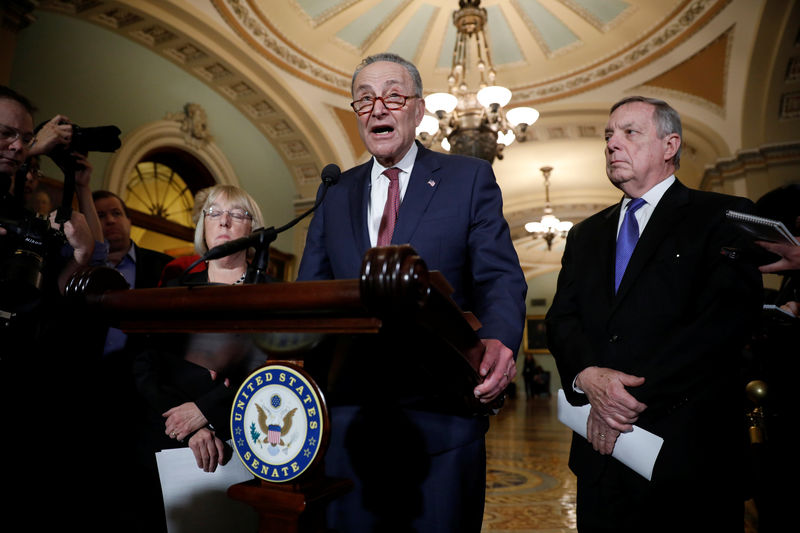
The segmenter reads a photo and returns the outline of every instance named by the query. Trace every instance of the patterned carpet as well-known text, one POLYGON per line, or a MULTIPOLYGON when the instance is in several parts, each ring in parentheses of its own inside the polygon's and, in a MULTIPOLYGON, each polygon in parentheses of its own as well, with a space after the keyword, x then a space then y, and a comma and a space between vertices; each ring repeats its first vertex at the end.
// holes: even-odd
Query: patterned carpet
MULTIPOLYGON (((518 395, 515 399, 509 399, 499 414, 493 417, 487 439, 487 496, 482 531, 496 533, 556 533, 577 532, 575 504, 576 480, 567 465, 571 432, 557 420, 556 396, 527 398, 518 395)), ((751 500, 745 503, 744 533, 758 533, 757 514, 751 500)))
POLYGON ((498 533, 552 533, 575 532, 575 478, 569 470, 567 464, 571 431, 556 420, 556 397, 536 397, 528 399, 519 397, 509 400, 499 414, 493 417, 487 439, 487 494, 483 530, 498 533))

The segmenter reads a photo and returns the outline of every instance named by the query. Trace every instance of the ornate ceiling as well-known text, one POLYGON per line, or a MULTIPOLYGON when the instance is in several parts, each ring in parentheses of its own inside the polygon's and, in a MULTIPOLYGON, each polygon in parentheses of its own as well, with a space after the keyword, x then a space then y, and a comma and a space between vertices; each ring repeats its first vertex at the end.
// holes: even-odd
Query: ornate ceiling
MULTIPOLYGON (((530 105, 540 110, 542 118, 532 127, 528 142, 512 144, 494 167, 504 193, 506 214, 527 275, 554 270, 560 258, 559 245, 551 252, 525 235, 522 224, 541 215, 545 191, 539 167, 552 165, 550 196, 557 216, 575 221, 619 199, 619 193, 608 184, 603 171, 603 130, 609 105, 626 94, 644 94, 668 99, 684 116, 685 154, 681 177, 691 185, 698 185, 705 167, 741 148, 742 112, 746 79, 755 35, 765 0, 481 0, 488 14, 488 39, 499 83, 513 89, 512 105, 530 105)), ((458 0, 42 0, 39 7, 83 18, 134 40, 185 69, 224 95, 257 125, 279 152, 294 175, 299 211, 313 198, 321 168, 332 161, 345 168, 366 159, 348 103, 351 72, 364 56, 390 50, 414 61, 420 68, 426 92, 445 91, 455 33, 451 18, 458 0)))
MULTIPOLYGON (((483 0, 480 4, 488 13, 488 38, 499 80, 515 91, 515 100, 538 103, 555 100, 607 83, 647 64, 690 36, 726 5, 728 1, 648 0, 483 0)), ((457 0, 294 0, 282 2, 271 0, 212 0, 215 6, 234 30, 261 53, 291 72, 347 96, 352 68, 366 55, 383 51, 395 52, 416 63, 430 92, 446 90, 446 76, 450 67, 455 37, 452 14, 458 7, 457 0)))

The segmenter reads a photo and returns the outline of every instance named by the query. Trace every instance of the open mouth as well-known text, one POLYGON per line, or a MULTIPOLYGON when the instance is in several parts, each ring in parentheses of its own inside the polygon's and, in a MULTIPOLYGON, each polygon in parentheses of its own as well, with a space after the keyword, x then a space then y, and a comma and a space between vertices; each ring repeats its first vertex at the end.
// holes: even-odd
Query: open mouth
POLYGON ((394 130, 394 128, 390 126, 377 126, 373 128, 372 128, 371 132, 376 135, 386 135, 391 134, 394 130))

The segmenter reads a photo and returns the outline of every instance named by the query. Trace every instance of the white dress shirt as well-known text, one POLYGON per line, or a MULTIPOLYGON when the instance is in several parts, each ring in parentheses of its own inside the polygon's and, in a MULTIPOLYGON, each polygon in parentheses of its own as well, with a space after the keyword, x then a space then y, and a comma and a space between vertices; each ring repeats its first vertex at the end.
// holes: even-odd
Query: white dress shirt
MULTIPOLYGON (((388 191, 390 180, 383 173, 387 168, 383 166, 373 157, 373 162, 370 181, 370 196, 367 215, 368 228, 371 246, 376 247, 381 220, 388 195, 388 191)), ((400 202, 402 203, 408 184, 418 150, 415 142, 406 154, 396 165, 388 168, 398 168, 400 172, 398 177, 400 189, 400 202)))
MULTIPOLYGON (((637 210, 634 213, 639 229, 639 235, 641 235, 656 206, 667 190, 676 179, 674 174, 654 186, 644 194, 642 196, 646 203, 637 210)), ((619 231, 627 209, 627 206, 633 199, 627 196, 623 198, 618 221, 617 232, 619 236, 619 231)))

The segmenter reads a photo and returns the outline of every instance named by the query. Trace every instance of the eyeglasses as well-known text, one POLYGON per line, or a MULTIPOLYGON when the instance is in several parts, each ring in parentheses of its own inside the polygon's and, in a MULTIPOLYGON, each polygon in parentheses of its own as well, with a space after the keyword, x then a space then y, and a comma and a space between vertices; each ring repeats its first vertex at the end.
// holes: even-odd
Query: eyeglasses
POLYGON ((373 110, 376 101, 380 100, 388 110, 398 110, 404 107, 408 99, 413 98, 418 98, 418 96, 414 95, 407 96, 394 93, 384 97, 372 96, 365 96, 358 100, 351 102, 351 106, 357 114, 362 115, 369 113, 373 110))
POLYGON ((33 133, 25 133, 15 128, 0 123, 0 140, 11 143, 20 138, 22 142, 26 147, 32 143, 35 136, 33 133))
POLYGON ((203 211, 206 218, 213 220, 217 220, 226 213, 234 220, 238 222, 242 222, 246 220, 252 220, 252 216, 244 209, 237 208, 230 210, 225 210, 213 206, 203 211))

